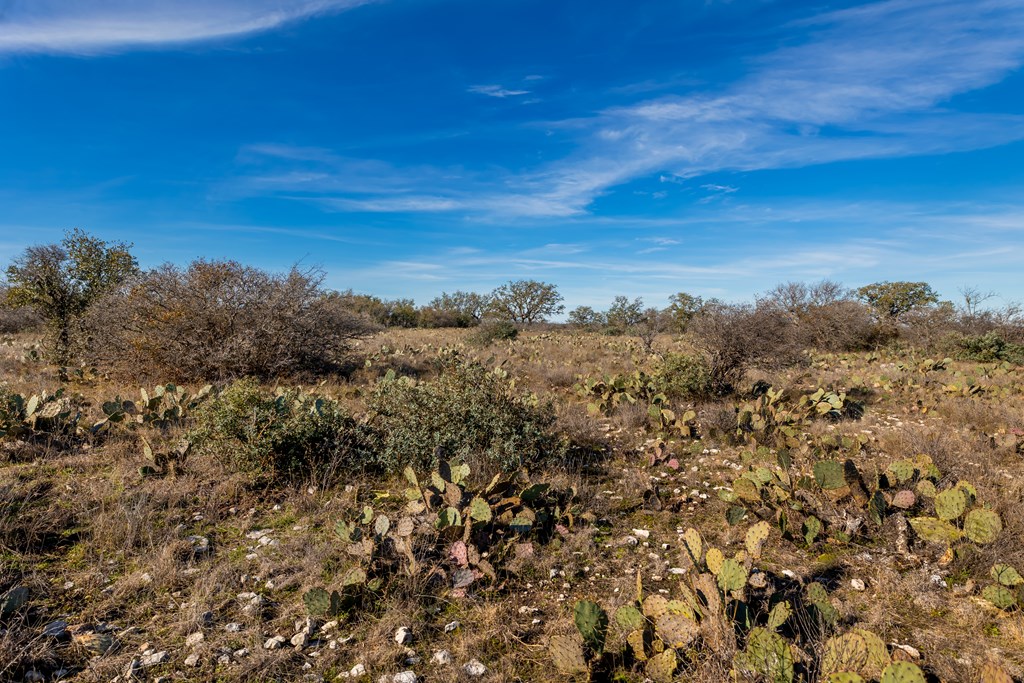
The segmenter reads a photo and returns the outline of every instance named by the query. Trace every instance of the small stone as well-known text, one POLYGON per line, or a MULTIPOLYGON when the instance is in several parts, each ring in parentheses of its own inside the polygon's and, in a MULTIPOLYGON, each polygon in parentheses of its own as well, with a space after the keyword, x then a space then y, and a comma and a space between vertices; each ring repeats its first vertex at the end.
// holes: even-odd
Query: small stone
POLYGON ((417 683, 418 677, 413 671, 409 670, 410 671, 405 671, 394 674, 391 679, 392 683, 417 683))
POLYGON ((455 620, 450 622, 444 626, 444 633, 451 633, 457 630, 461 625, 459 621, 455 620))
POLYGON ((347 672, 349 677, 356 678, 366 675, 366 669, 365 665, 361 663, 357 663, 347 672))
POLYGON ((479 660, 473 659, 462 667, 464 672, 469 676, 475 678, 480 677, 486 674, 487 670, 486 666, 482 664, 479 660))
POLYGON ((224 654, 219 656, 217 660, 219 664, 224 665, 230 664, 232 660, 230 654, 224 654))
POLYGON ((902 644, 892 643, 893 649, 893 655, 894 659, 906 661, 917 660, 921 658, 921 653, 915 648, 911 646, 902 644))
POLYGON ((438 666, 449 666, 452 661, 452 656, 448 650, 439 650, 434 653, 431 659, 431 663, 438 666))
POLYGON ((51 622, 44 626, 42 634, 43 636, 57 639, 63 638, 67 632, 67 622, 58 619, 57 621, 51 622))
POLYGON ((291 645, 298 649, 304 648, 308 645, 309 641, 309 634, 304 631, 301 631, 292 637, 290 641, 291 645))
POLYGON ((193 648, 201 643, 205 640, 205 636, 203 632, 196 632, 187 636, 185 643, 186 647, 193 648))
POLYGON ((237 622, 232 622, 225 625, 224 630, 228 632, 235 633, 241 632, 244 628, 242 624, 237 622))
POLYGON ((634 536, 626 536, 622 541, 622 545, 629 545, 627 546, 635 547, 639 545, 639 540, 634 536))
POLYGON ((246 657, 250 654, 249 650, 246 648, 242 648, 237 650, 233 653, 234 658, 239 659, 246 657))
POLYGON ((197 555, 208 554, 211 550, 211 545, 209 539, 203 536, 188 536, 186 540, 191 543, 193 553, 197 555))
POLYGON ((27 671, 24 677, 25 683, 43 683, 45 680, 44 675, 34 669, 30 669, 32 670, 27 671))
POLYGON ((278 649, 283 646, 287 640, 284 636, 278 635, 266 640, 263 646, 265 650, 273 650, 278 649))
POLYGON ((413 638, 412 631, 407 627, 402 626, 396 632, 394 638, 395 642, 401 645, 406 645, 412 642, 413 638))
POLYGON ((850 580, 850 585, 853 590, 860 592, 866 591, 866 585, 863 579, 855 578, 850 580))
POLYGON ((191 667, 195 667, 199 665, 201 659, 199 654, 193 653, 188 656, 184 661, 185 666, 191 667))
POLYGON ((169 657, 168 653, 165 651, 161 651, 146 655, 141 658, 141 667, 150 667, 159 665, 167 661, 169 657))
POLYGON ((632 531, 633 535, 640 539, 648 539, 650 536, 650 531, 643 529, 637 529, 633 528, 632 531))

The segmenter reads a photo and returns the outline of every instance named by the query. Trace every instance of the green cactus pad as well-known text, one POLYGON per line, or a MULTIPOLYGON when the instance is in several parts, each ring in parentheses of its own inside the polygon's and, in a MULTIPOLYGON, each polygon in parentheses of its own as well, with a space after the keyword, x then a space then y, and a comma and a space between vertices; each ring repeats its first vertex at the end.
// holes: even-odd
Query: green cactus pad
POLYGON ((886 472, 896 483, 901 484, 906 482, 913 478, 916 470, 914 464, 907 460, 901 460, 889 464, 886 472))
POLYGON ((706 551, 705 562, 707 567, 710 572, 717 575, 721 567, 725 560, 723 553, 719 549, 711 547, 706 551))
POLYGON ((769 536, 771 527, 766 521, 762 521, 749 528, 745 537, 745 546, 750 557, 756 560, 761 558, 763 547, 769 536))
POLYGON ((633 605, 621 606, 615 613, 614 618, 616 624, 623 630, 629 632, 644 628, 646 621, 642 613, 633 605))
POLYGON ((806 599, 816 610, 818 614, 825 623, 830 624, 835 624, 838 619, 838 612, 832 604, 825 588, 819 582, 811 582, 806 589, 806 599))
POLYGON ((489 522, 492 518, 492 511, 490 505, 481 497, 477 496, 472 499, 469 506, 468 514, 474 521, 483 522, 489 522))
POLYGON ((938 493, 934 500, 935 511, 938 518, 947 521, 951 521, 957 519, 965 513, 968 505, 967 495, 961 490, 957 488, 953 488, 938 493))
POLYGON ((887 667, 883 673, 881 679, 881 683, 927 683, 924 675, 920 668, 909 662, 894 662, 887 667))
POLYGON ((675 614, 665 614, 656 620, 656 634, 671 648, 680 648, 686 646, 694 640, 699 632, 698 624, 686 616, 675 614))
POLYGON ((582 645, 576 640, 568 636, 556 635, 549 640, 548 647, 555 668, 562 674, 571 676, 588 673, 589 669, 583 653, 582 645))
POLYGON ((963 537, 963 533, 948 522, 936 518, 926 517, 919 517, 915 518, 911 518, 909 522, 915 533, 923 540, 930 542, 947 543, 951 543, 956 541, 963 537))
POLYGON ((692 528, 688 528, 683 535, 683 539, 686 549, 689 554, 691 559, 695 565, 699 565, 701 561, 703 553, 703 545, 699 532, 692 528))
POLYGON ((938 494, 934 483, 929 480, 925 479, 920 481, 915 485, 915 490, 920 497, 929 499, 933 498, 938 494))
POLYGON ((988 585, 982 591, 982 597, 996 607, 1002 610, 1006 610, 1015 606, 1017 602, 1016 595, 1005 587, 1000 585, 988 585))
POLYGON ((967 514, 964 524, 964 531, 969 539, 977 543, 985 544, 993 542, 1002 530, 1002 523, 998 514, 991 510, 980 508, 973 510, 967 514))
POLYGON ((331 595, 325 590, 321 588, 314 588, 303 594, 303 599, 308 613, 312 616, 321 617, 328 616, 331 611, 331 595))
POLYGON ((859 674, 851 672, 838 672, 830 675, 827 679, 828 683, 864 683, 864 679, 859 674))
POLYGON ((997 564, 992 567, 991 574, 994 579, 1004 586, 1013 587, 1024 583, 1024 579, 1013 566, 1006 564, 997 564))
POLYGON ((813 471, 815 480, 822 489, 827 490, 833 490, 841 488, 846 485, 843 464, 835 460, 823 460, 814 464, 813 471))
POLYGON ((736 663, 743 669, 761 676, 772 683, 792 683, 794 674, 794 658, 788 642, 773 631, 760 627, 754 627, 748 635, 746 647, 742 655, 736 663))
POLYGON ((574 611, 574 618, 575 624, 585 644, 592 650, 597 653, 603 652, 608 626, 608 615, 599 605, 591 601, 577 601, 574 611))
POLYGON ((773 606, 768 615, 767 628, 775 630, 781 627, 792 615, 793 611, 788 601, 783 601, 773 606))
POLYGON ((725 559, 717 573, 718 584, 723 592, 738 592, 742 590, 746 583, 747 579, 747 571, 745 567, 734 559, 725 559))
POLYGON ((671 683, 677 666, 677 658, 675 650, 668 649, 654 656, 649 659, 645 668, 646 675, 655 683, 671 683))

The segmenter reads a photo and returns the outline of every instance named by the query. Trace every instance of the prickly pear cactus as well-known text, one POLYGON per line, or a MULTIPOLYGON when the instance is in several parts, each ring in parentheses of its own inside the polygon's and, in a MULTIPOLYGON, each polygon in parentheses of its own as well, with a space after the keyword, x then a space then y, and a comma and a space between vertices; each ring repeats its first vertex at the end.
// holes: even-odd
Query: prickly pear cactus
POLYGON ((792 615, 793 611, 788 601, 783 601, 773 606, 768 615, 767 628, 775 630, 781 627, 792 615))
POLYGON ((675 614, 665 614, 656 621, 656 635, 660 638, 671 648, 681 648, 692 642, 697 636, 699 632, 698 624, 686 616, 675 614))
POLYGON ((828 683, 864 683, 864 679, 859 674, 851 672, 839 672, 831 675, 827 678, 828 683))
POLYGON ((806 587, 806 600, 815 610, 823 621, 828 624, 835 624, 838 618, 838 613, 828 596, 826 589, 820 583, 812 582, 806 587))
POLYGON ((647 649, 646 647, 647 633, 645 629, 639 629, 629 632, 626 638, 626 641, 632 651, 634 659, 642 662, 647 660, 647 649))
POLYGON ((988 585, 982 591, 982 597, 996 607, 1002 610, 1006 610, 1013 607, 1018 603, 1015 594, 1002 585, 988 585))
POLYGON ((614 617, 615 623, 624 631, 630 632, 644 627, 645 623, 645 619, 642 613, 633 605, 625 605, 616 610, 614 617))
POLYGON ((487 522, 492 520, 492 511, 490 506, 482 497, 476 496, 470 503, 468 513, 469 517, 475 521, 482 522, 487 522))
POLYGON ((332 606, 330 593, 321 588, 314 588, 303 594, 303 599, 308 613, 312 616, 322 617, 329 615, 332 606))
POLYGON ((934 500, 935 511, 938 518, 947 521, 951 521, 957 519, 966 512, 968 502, 967 497, 963 490, 956 488, 952 488, 937 494, 934 500))
POLYGON ((575 624, 585 644, 596 653, 603 652, 608 626, 608 615, 600 606, 593 602, 584 600, 577 602, 574 611, 574 618, 575 624))
POLYGON ((979 508, 973 510, 967 514, 964 524, 964 531, 968 538, 976 543, 985 544, 993 542, 1002 530, 1002 523, 998 514, 991 510, 979 508))
POLYGON ((981 668, 979 674, 979 683, 1013 683, 1012 677, 1002 668, 998 665, 992 662, 986 662, 981 668))
POLYGON ((915 533, 923 540, 928 542, 943 543, 951 543, 961 539, 963 536, 963 532, 948 522, 936 518, 928 517, 916 517, 910 519, 909 522, 915 533))
POLYGON ((991 572, 992 577, 1002 585, 1010 587, 1014 587, 1024 583, 1024 579, 1013 566, 1006 564, 997 564, 992 567, 991 572))
POLYGON ((745 586, 747 579, 747 571, 745 567, 734 559, 726 559, 716 573, 718 584, 724 593, 741 591, 745 586))
POLYGON ((702 540, 698 531, 693 528, 688 528, 683 535, 684 544, 692 562, 697 566, 701 563, 703 552, 703 547, 702 540))
POLYGON ((793 654, 788 642, 773 631, 760 627, 756 627, 748 633, 746 649, 737 655, 733 664, 742 671, 757 674, 772 683, 792 683, 794 674, 794 661, 793 654))
POLYGON ((815 479, 820 487, 825 490, 833 490, 842 488, 846 485, 843 465, 839 461, 833 460, 823 460, 814 464, 813 468, 813 472, 815 479))
POLYGON ((826 643, 822 651, 821 670, 824 675, 841 672, 853 672, 876 679, 891 661, 885 644, 875 633, 861 629, 855 629, 847 633, 832 637, 826 643))
POLYGON ((920 668, 909 662, 894 662, 886 668, 881 677, 881 683, 927 683, 924 675, 920 668))
POLYGON ((760 559, 762 554, 764 544, 768 539, 771 527, 767 522, 762 521, 749 528, 745 537, 745 545, 748 555, 755 560, 760 559))
POLYGON ((583 653, 582 644, 572 637, 561 635, 556 635, 549 640, 548 647, 554 666, 562 674, 571 676, 588 673, 589 669, 583 653))
POLYGON ((717 575, 721 567, 725 560, 724 556, 721 550, 712 547, 707 550, 705 561, 707 567, 710 572, 717 575))
POLYGON ((677 657, 674 649, 666 649, 665 651, 650 658, 647 663, 645 670, 646 675, 655 683, 671 683, 677 666, 677 657))
POLYGON ((668 612, 668 600, 662 596, 655 594, 647 597, 643 603, 643 614, 650 620, 655 621, 668 612))

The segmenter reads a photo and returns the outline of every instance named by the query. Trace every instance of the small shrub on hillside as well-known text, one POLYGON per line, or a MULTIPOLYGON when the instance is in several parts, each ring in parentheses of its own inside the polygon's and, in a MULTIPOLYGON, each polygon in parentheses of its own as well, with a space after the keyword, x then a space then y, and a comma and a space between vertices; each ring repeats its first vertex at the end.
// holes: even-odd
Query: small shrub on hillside
POLYGON ((434 467, 438 449, 446 457, 476 463, 477 471, 514 470, 522 466, 561 459, 568 450, 553 430, 556 416, 552 405, 537 405, 535 401, 516 392, 505 379, 478 364, 452 357, 443 360, 441 372, 436 380, 420 382, 407 378, 390 377, 380 382, 368 405, 375 442, 375 455, 386 470, 397 471, 406 465, 422 468, 434 467))
POLYGON ((362 469, 364 465, 363 430, 342 409, 336 401, 303 393, 295 389, 279 390, 275 393, 264 390, 255 379, 244 379, 234 383, 196 410, 195 426, 188 435, 194 448, 211 454, 232 469, 248 475, 255 481, 270 482, 362 469))
POLYGON ((1007 341, 998 333, 993 331, 982 335, 957 335, 950 339, 951 344, 955 350, 956 356, 961 359, 982 362, 1006 361, 1017 364, 1024 364, 1024 344, 1017 344, 1007 341))
POLYGON ((165 381, 206 381, 252 376, 268 379, 331 367, 342 362, 352 340, 367 334, 374 325, 346 308, 341 298, 329 296, 321 287, 323 273, 294 270, 280 276, 230 261, 195 261, 184 269, 170 264, 144 274, 95 304, 86 321, 92 338, 89 348, 92 363, 165 381))
MULTIPOLYGON (((5 334, 15 334, 35 330, 41 327, 43 320, 29 308, 12 308, 5 306, 0 306, 0 333, 5 334)), ((0 298, 4 294, 0 292, 0 298)))
POLYGON ((486 346, 497 341, 510 341, 516 339, 518 335, 518 329, 512 322, 503 320, 487 321, 480 325, 477 329, 467 340, 478 346, 486 346))
POLYGON ((713 394, 712 376, 710 368, 706 360, 701 355, 691 354, 667 353, 654 373, 654 379, 659 391, 671 397, 682 398, 701 398, 713 394))

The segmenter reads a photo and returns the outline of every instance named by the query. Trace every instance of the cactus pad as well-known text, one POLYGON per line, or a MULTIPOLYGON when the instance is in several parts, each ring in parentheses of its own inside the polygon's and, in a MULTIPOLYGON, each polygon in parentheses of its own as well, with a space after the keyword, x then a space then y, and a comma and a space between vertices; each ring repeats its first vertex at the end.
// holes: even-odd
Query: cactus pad
POLYGON ((930 542, 947 543, 951 543, 960 539, 964 535, 961 531, 948 522, 936 518, 928 517, 916 517, 909 520, 910 524, 914 531, 922 540, 930 542))
POLYGON ((760 627, 755 627, 748 635, 746 648, 735 662, 739 668, 758 674, 771 683, 789 683, 793 681, 794 671, 794 658, 788 642, 773 631, 760 627))
POLYGON ((654 622, 660 617, 668 613, 668 600, 662 596, 655 594, 647 597, 643 603, 643 614, 654 622))
POLYGON ((723 564, 725 559, 721 550, 712 547, 707 550, 705 560, 708 570, 712 573, 717 575, 723 564))
POLYGON ((851 672, 841 672, 837 673, 834 673, 827 678, 828 683, 864 683, 864 679, 859 674, 851 672))
POLYGON ((331 608, 331 595, 325 590, 321 588, 314 588, 303 594, 303 598, 307 611, 311 616, 322 617, 330 614, 331 608))
POLYGON ((998 514, 991 510, 980 508, 973 510, 967 514, 964 524, 964 531, 969 539, 977 543, 985 544, 993 542, 1002 530, 1002 523, 998 514))
POLYGON ((491 521, 492 517, 492 513, 490 505, 481 497, 477 496, 472 499, 469 506, 468 514, 474 521, 483 522, 491 521))
POLYGON ((699 631, 698 624, 685 616, 674 614, 665 614, 656 621, 656 634, 671 648, 680 648, 686 646, 695 639, 699 631))
POLYGON ((813 469, 814 477, 819 486, 825 490, 834 490, 839 489, 846 485, 843 464, 835 460, 823 460, 814 464, 813 469))
POLYGON ((981 668, 979 674, 979 683, 1013 683, 1013 679, 1003 668, 992 662, 986 662, 981 668))
POLYGON ((747 571, 745 567, 734 559, 726 559, 722 564, 717 574, 718 585, 724 593, 741 591, 745 585, 747 580, 747 571))
POLYGON ((991 573, 992 577, 1004 586, 1013 587, 1024 583, 1024 578, 1019 574, 1015 568, 1007 564, 997 564, 992 567, 991 573))
POLYGON ((645 623, 645 619, 642 613, 633 605, 626 605, 616 610, 614 617, 615 623, 624 631, 633 631, 644 628, 645 623))
POLYGON ((916 503, 916 496, 911 490, 900 490, 892 497, 892 506, 897 508, 904 509, 912 508, 916 503))
POLYGON ((574 611, 574 618, 575 624, 585 644, 592 650, 597 653, 603 652, 608 626, 608 615, 600 606, 591 601, 582 600, 576 603, 574 611))
POLYGON ((936 515, 939 519, 950 521, 957 519, 965 513, 968 502, 966 494, 960 488, 952 488, 937 494, 934 501, 936 515))
POLYGON ((683 535, 684 544, 691 559, 695 565, 699 565, 701 561, 703 552, 703 545, 699 532, 692 528, 688 528, 683 535))
POLYGON ((914 489, 918 495, 924 498, 933 498, 937 495, 937 491, 935 485, 932 481, 926 479, 918 482, 914 489))
POLYGON ((556 635, 549 640, 549 651, 555 668, 564 675, 571 675, 586 674, 589 670, 583 654, 582 645, 576 640, 568 636, 556 635))
POLYGON ((631 649, 635 659, 642 662, 647 660, 647 654, 645 646, 646 642, 646 633, 644 629, 637 629, 629 633, 626 638, 627 643, 631 649))
POLYGON ((749 528, 745 537, 745 547, 750 557, 756 560, 761 558, 763 547, 769 536, 771 527, 767 522, 762 521, 749 528))
POLYGON ((909 662, 896 662, 889 665, 882 674, 881 683, 927 683, 924 675, 920 668, 909 662))
POLYGON ((984 588, 982 592, 982 597, 996 607, 1002 610, 1006 610, 1015 606, 1017 601, 1015 595, 1005 587, 1000 585, 989 585, 984 588))
POLYGON ((793 614, 789 601, 783 601, 773 606, 768 615, 767 628, 775 630, 782 626, 793 614))
POLYGON ((677 664, 677 659, 675 650, 671 649, 667 649, 661 653, 650 658, 647 663, 645 670, 646 675, 656 683, 671 683, 677 664))
POLYGON ((900 460, 889 464, 886 472, 896 483, 901 484, 906 482, 913 478, 916 470, 914 464, 907 460, 900 460))

